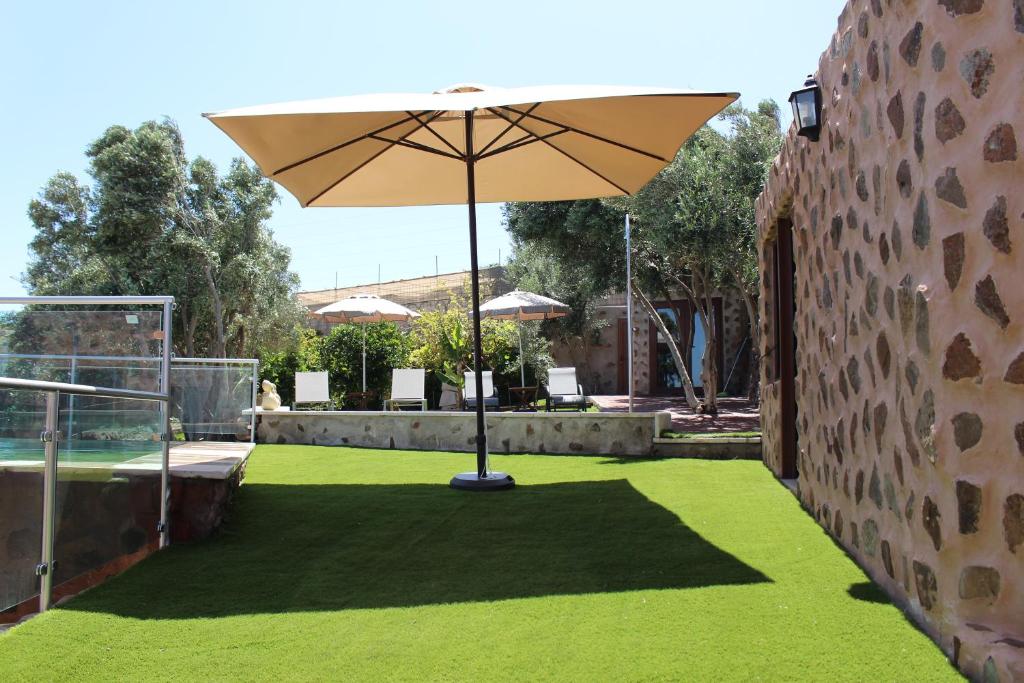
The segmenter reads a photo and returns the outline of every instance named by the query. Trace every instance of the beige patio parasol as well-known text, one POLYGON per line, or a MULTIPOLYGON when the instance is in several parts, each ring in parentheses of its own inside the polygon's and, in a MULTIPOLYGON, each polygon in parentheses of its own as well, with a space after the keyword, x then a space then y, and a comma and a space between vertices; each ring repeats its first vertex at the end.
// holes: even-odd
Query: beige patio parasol
POLYGON ((535 293, 518 290, 513 291, 493 299, 481 305, 479 310, 482 317, 517 321, 517 329, 521 377, 521 386, 525 386, 525 372, 520 323, 526 320, 545 320, 563 317, 569 314, 570 307, 558 301, 535 293))
MULTIPOLYGON (((254 159, 264 173, 290 191, 303 206, 389 206, 468 203, 473 313, 479 312, 475 202, 566 200, 632 194, 672 160, 680 146, 698 128, 738 97, 737 93, 608 86, 549 86, 506 89, 462 84, 431 94, 385 94, 312 100, 237 109, 205 115, 234 140, 254 159)), ((515 482, 506 474, 488 471, 483 402, 477 402, 477 471, 455 476, 451 485, 460 488, 509 488, 515 482)), ((478 396, 483 395, 479 316, 474 314, 474 355, 478 396)))
POLYGON ((420 314, 399 304, 372 294, 358 294, 336 301, 314 312, 329 322, 361 324, 362 330, 362 391, 366 393, 366 324, 389 321, 394 322, 408 322, 421 316, 420 314))

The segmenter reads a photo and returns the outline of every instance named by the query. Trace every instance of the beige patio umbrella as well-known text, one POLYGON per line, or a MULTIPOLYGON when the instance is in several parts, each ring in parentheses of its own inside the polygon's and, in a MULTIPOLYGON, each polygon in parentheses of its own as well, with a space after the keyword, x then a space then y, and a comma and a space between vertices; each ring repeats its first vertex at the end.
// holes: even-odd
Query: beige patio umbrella
POLYGON ((521 322, 527 320, 543 320, 563 317, 569 314, 570 307, 553 299, 535 293, 518 290, 513 291, 490 300, 481 305, 479 309, 481 316, 504 320, 517 320, 517 330, 521 378, 521 386, 525 386, 525 369, 521 333, 521 322))
POLYGON ((362 391, 366 393, 366 324, 389 321, 394 322, 408 322, 421 316, 420 314, 397 303, 372 294, 358 294, 336 301, 316 311, 316 315, 322 315, 327 322, 360 324, 362 331, 362 391))
MULTIPOLYGON (((291 192, 303 206, 393 206, 467 203, 468 209, 477 396, 482 393, 475 202, 566 200, 632 194, 672 160, 680 146, 697 129, 739 96, 729 92, 703 92, 645 87, 593 86, 549 86, 506 89, 462 84, 429 94, 384 94, 323 99, 234 109, 205 115, 245 150, 266 174, 291 192)), ((483 401, 477 403, 477 471, 458 475, 451 482, 457 488, 509 488, 515 483, 507 474, 488 471, 483 401)))

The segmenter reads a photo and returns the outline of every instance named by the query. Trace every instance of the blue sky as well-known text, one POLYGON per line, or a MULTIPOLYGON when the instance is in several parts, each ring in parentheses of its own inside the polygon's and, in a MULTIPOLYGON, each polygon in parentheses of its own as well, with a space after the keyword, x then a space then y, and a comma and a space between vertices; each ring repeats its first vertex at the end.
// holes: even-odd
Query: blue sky
MULTIPOLYGON (((740 92, 748 107, 769 96, 781 104, 815 67, 835 28, 843 0, 761 0, 586 2, 399 2, 293 1, 276 3, 182 0, 176 3, 103 2, 65 3, 23 2, 7 5, 0 33, 0 92, 4 92, 0 115, 5 162, 0 168, 0 229, 6 256, 0 260, 0 294, 23 293, 18 276, 25 268, 32 231, 26 215, 27 204, 51 175, 61 169, 85 176, 84 148, 108 126, 116 123, 134 127, 144 120, 169 116, 181 126, 189 155, 205 155, 223 168, 241 151, 199 114, 244 105, 371 92, 430 91, 461 81, 510 86, 568 83, 649 85, 740 92)), ((345 285, 376 282, 379 266, 383 281, 434 273, 436 255, 441 273, 469 267, 465 206, 382 209, 304 209, 284 190, 271 224, 277 239, 292 248, 292 265, 307 290, 345 285)), ((500 205, 479 206, 481 262, 490 263, 507 258, 509 245, 500 221, 500 205)))

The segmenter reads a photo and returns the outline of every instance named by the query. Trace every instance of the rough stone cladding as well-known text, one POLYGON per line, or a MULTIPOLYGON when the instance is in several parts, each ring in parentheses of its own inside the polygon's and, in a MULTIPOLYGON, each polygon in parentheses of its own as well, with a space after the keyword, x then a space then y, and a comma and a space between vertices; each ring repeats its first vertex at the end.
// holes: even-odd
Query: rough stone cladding
MULTIPOLYGON (((823 126, 818 143, 790 134, 757 204, 763 272, 765 248, 774 238, 778 218, 788 215, 793 222, 799 494, 802 503, 941 646, 963 673, 980 680, 1024 680, 1024 285, 1024 160, 1019 138, 1024 132, 1024 0, 852 0, 843 11, 829 49, 822 55, 816 76, 823 92, 823 126)), ((765 465, 779 473, 779 393, 762 367, 765 465)), ((771 291, 759 297, 766 322, 771 291)), ((762 357, 773 341, 764 328, 762 357)))

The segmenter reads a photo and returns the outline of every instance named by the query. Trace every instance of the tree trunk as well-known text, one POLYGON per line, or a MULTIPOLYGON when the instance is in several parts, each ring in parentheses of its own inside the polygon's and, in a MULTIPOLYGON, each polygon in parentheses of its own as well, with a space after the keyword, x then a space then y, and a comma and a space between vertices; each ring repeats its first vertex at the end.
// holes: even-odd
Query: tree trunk
POLYGON ((687 285, 681 278, 674 274, 669 274, 683 292, 700 319, 705 331, 705 339, 701 367, 701 376, 704 386, 704 412, 717 415, 717 366, 714 362, 717 356, 716 341, 717 337, 715 328, 713 324, 714 319, 712 299, 703 284, 704 280, 698 280, 691 270, 691 278, 695 280, 695 286, 687 285))
POLYGON ((674 337, 670 333, 654 306, 638 287, 634 285, 632 289, 634 295, 651 318, 661 334, 665 337, 683 385, 686 402, 691 409, 698 410, 700 405, 695 394, 691 378, 686 368, 682 355, 674 337))
MULTIPOLYGON (((759 390, 760 370, 760 346, 759 341, 760 335, 757 311, 753 296, 744 287, 737 287, 744 302, 748 318, 750 343, 747 394, 750 402, 757 402, 759 390)), ((737 277, 737 282, 741 281, 737 277)))
POLYGON ((207 263, 204 266, 204 273, 207 285, 210 292, 213 308, 215 339, 215 346, 213 356, 221 358, 226 357, 226 347, 223 314, 223 308, 219 292, 213 276, 211 264, 207 263))
POLYGON ((190 316, 190 307, 187 300, 182 302, 181 312, 185 351, 185 357, 195 357, 195 333, 199 320, 198 312, 190 316))
POLYGON ((705 272, 699 276, 702 305, 698 312, 705 330, 704 351, 702 357, 702 379, 704 386, 706 413, 717 414, 718 373, 717 356, 717 347, 718 333, 714 311, 712 294, 705 272))

